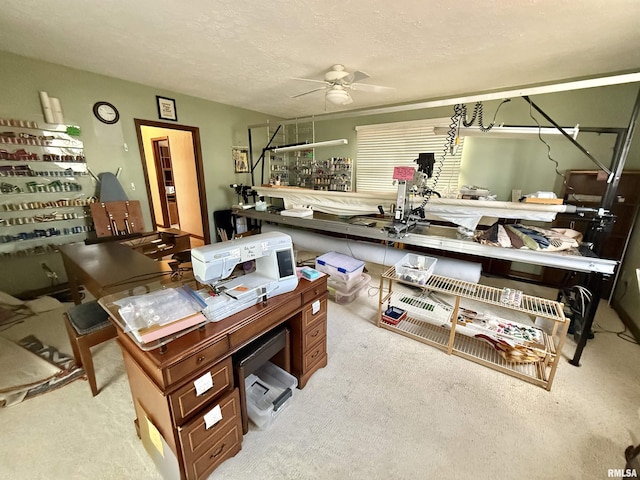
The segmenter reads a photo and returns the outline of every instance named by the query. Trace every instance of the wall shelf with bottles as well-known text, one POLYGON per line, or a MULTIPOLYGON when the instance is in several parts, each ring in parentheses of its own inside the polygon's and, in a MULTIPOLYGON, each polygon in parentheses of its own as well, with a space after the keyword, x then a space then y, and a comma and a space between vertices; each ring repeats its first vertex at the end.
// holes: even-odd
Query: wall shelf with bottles
POLYGON ((342 157, 333 157, 323 161, 315 162, 312 177, 312 188, 318 190, 337 191, 348 192, 352 190, 352 163, 350 158, 342 157))
POLYGON ((84 240, 87 233, 94 228, 88 206, 95 201, 95 184, 87 168, 82 142, 77 136, 81 130, 77 127, 63 125, 39 124, 33 121, 0 119, 0 258, 19 257, 56 252, 57 245, 84 240))

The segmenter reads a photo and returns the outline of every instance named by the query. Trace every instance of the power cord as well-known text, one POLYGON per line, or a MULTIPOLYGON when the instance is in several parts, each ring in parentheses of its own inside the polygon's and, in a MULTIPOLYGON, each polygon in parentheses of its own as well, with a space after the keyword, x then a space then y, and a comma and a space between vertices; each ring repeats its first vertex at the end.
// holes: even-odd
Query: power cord
MULTIPOLYGON (((627 326, 623 322, 624 329, 620 331, 607 330, 602 327, 596 322, 593 323, 599 330, 593 332, 596 333, 609 333, 614 334, 621 339, 630 343, 638 345, 637 340, 633 336, 629 334, 627 326)), ((625 282, 623 291, 617 301, 620 302, 627 292, 628 286, 625 282)))
POLYGON ((496 118, 499 111, 502 105, 511 101, 510 99, 504 99, 498 106, 494 114, 492 122, 487 126, 483 125, 483 102, 477 102, 474 107, 474 111, 471 120, 467 120, 467 109, 466 105, 461 105, 462 117, 462 123, 465 127, 469 127, 473 125, 477 117, 479 129, 483 132, 487 132, 492 129, 495 125, 496 118))
MULTIPOLYGON (((542 126, 538 120, 533 114, 532 108, 532 104, 533 103, 529 102, 529 114, 530 118, 534 120, 538 128, 538 139, 546 146, 547 150, 547 158, 555 164, 555 172, 558 176, 562 177, 562 182, 565 187, 569 192, 573 192, 574 188, 568 184, 565 174, 559 171, 559 162, 551 156, 551 148, 549 144, 543 139, 541 134, 542 126)), ((570 194, 574 196, 574 193, 570 194)))

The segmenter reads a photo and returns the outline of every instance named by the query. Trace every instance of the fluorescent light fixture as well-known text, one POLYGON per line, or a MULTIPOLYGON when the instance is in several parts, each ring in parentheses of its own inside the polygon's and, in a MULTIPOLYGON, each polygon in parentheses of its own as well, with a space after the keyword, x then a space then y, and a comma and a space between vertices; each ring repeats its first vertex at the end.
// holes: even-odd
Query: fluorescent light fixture
POLYGON ((321 141, 322 142, 307 143, 277 148, 276 147, 273 151, 277 153, 284 152, 295 151, 308 150, 313 148, 322 147, 335 146, 340 145, 344 145, 348 144, 348 139, 335 139, 337 140, 321 141))
MULTIPOLYGON (((542 135, 563 135, 558 129, 551 127, 510 127, 496 126, 486 132, 482 132, 478 127, 462 127, 456 130, 456 134, 461 137, 472 136, 491 138, 526 138, 537 137, 539 133, 542 135)), ((575 128, 565 128, 564 131, 575 140, 578 136, 579 130, 577 124, 575 128)), ((448 135, 450 127, 434 127, 434 135, 448 135)))

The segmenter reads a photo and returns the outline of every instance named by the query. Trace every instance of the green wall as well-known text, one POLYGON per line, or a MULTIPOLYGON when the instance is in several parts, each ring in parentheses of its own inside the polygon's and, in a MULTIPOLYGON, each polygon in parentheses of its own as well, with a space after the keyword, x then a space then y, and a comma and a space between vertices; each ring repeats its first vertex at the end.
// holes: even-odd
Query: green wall
MULTIPOLYGON (((234 174, 230 147, 247 145, 247 126, 277 119, 258 113, 151 87, 0 52, 0 117, 43 121, 38 92, 43 90, 60 99, 67 123, 81 126, 88 167, 95 173, 123 168, 120 179, 130 199, 142 201, 146 225, 152 225, 146 199, 142 168, 133 118, 158 120, 155 95, 175 98, 179 123, 200 128, 204 161, 207 202, 213 238, 212 212, 229 207, 237 199, 228 184, 250 182, 249 174, 234 174), (103 125, 92 116, 92 105, 101 99, 117 105, 121 115, 121 121, 113 126, 103 125)), ((546 147, 536 140, 499 140, 469 137, 466 142, 462 166, 461 184, 473 184, 488 188, 501 199, 509 199, 512 188, 520 189, 525 193, 541 190, 561 191, 562 178, 555 173, 555 164, 548 159, 546 147)), ((630 84, 534 96, 533 100, 561 125, 588 127, 627 127, 639 86, 630 84)), ((451 106, 392 114, 361 116, 345 119, 324 121, 319 117, 315 124, 316 141, 338 138, 349 138, 349 145, 321 153, 327 156, 346 156, 356 158, 356 125, 451 116, 451 106)), ((640 300, 635 283, 635 268, 640 266, 640 234, 635 230, 614 296, 628 315, 640 328, 640 300), (626 283, 627 293, 621 292, 626 283)), ((11 293, 46 286, 49 281, 33 259, 18 259, 13 262, 3 262, 2 269, 13 273, 0 279, 0 290, 11 293)), ((560 138, 550 142, 552 157, 558 161, 560 171, 571 169, 596 169, 595 165, 573 146, 560 138)), ((613 136, 581 133, 578 141, 605 165, 610 165, 613 142, 613 136)), ((497 122, 515 125, 535 125, 529 116, 529 105, 521 99, 514 99, 501 107, 497 122)), ((631 147, 625 169, 640 169, 640 131, 631 147)), ((267 129, 256 129, 253 138, 255 159, 268 141, 267 129)), ((492 118, 499 101, 485 102, 485 124, 492 118)), ((46 258, 59 275, 64 281, 64 272, 58 258, 46 258)))
MULTIPOLYGON (((556 165, 548 157, 547 147, 537 139, 499 139, 467 137, 461 167, 460 185, 471 184, 488 188, 502 200, 511 200, 511 189, 520 189, 524 194, 539 191, 553 191, 559 195, 562 190, 563 178, 556 173, 556 165)), ((626 84, 534 96, 530 98, 560 125, 571 127, 627 128, 639 90, 639 84, 626 84)), ((316 141, 347 137, 350 144, 331 151, 317 150, 318 155, 356 157, 357 146, 355 126, 360 125, 430 118, 449 117, 453 114, 453 107, 440 107, 392 114, 361 116, 346 119, 328 120, 317 119, 315 123, 316 141)), ((640 298, 635 277, 635 268, 640 267, 640 234, 637 227, 630 240, 614 295, 615 299, 620 298, 618 308, 640 328, 640 298)), ((574 169, 598 170, 597 166, 573 145, 562 137, 545 137, 550 146, 550 156, 558 162, 558 172, 574 169)), ((578 137, 580 144, 605 166, 611 166, 615 136, 610 134, 600 134, 581 132, 578 137)), ((529 104, 521 98, 514 98, 500 108, 496 123, 511 125, 536 126, 535 121, 530 118, 529 104)), ((636 131, 625 165, 626 170, 640 170, 640 127, 636 131)), ((490 122, 500 101, 491 101, 484 104, 484 125, 490 122)), ((549 126, 540 115, 532 111, 543 126, 549 126)))
MULTIPOLYGON (((50 96, 60 98, 66 123, 80 125, 88 167, 93 173, 122 171, 119 179, 130 200, 141 200, 146 228, 153 229, 146 194, 146 190, 134 122, 134 118, 159 121, 156 103, 156 95, 175 98, 179 124, 200 128, 211 238, 215 238, 212 215, 214 211, 229 208, 237 199, 229 185, 233 183, 250 183, 249 174, 235 174, 231 154, 231 146, 247 144, 247 125, 264 122, 271 118, 263 114, 155 88, 10 54, 0 51, 0 117, 44 122, 39 100, 39 91, 46 91, 50 96), (120 121, 114 125, 105 125, 94 118, 92 111, 93 103, 103 100, 114 104, 120 112, 120 121)), ((0 278, 0 291, 16 293, 28 288, 40 288, 48 285, 49 281, 40 269, 40 261, 35 268, 29 268, 33 261, 28 259, 17 259, 13 261, 2 261, 2 270, 17 272, 10 278, 0 278)), ((59 259, 55 256, 38 260, 50 262, 62 280, 66 279, 59 259)))
MULTIPOLYGON (((461 169, 461 184, 471 184, 488 188, 497 195, 499 200, 511 200, 511 188, 520 189, 525 193, 541 190, 561 193, 562 179, 555 171, 555 164, 547 158, 547 147, 535 137, 531 139, 494 139, 488 137, 470 137, 466 138, 461 169)), ((629 84, 534 96, 530 98, 560 125, 572 127, 578 124, 583 127, 627 128, 638 90, 638 84, 629 84)), ((453 112, 453 107, 440 107, 391 114, 373 115, 325 121, 320 117, 315 122, 316 141, 338 138, 349 138, 349 145, 338 148, 317 150, 318 155, 335 156, 343 155, 356 158, 357 145, 355 127, 361 125, 431 118, 449 118, 453 112)), ((596 165, 564 138, 557 136, 544 136, 551 148, 551 157, 557 161, 559 172, 571 169, 598 169, 596 165)), ((581 132, 577 140, 597 159, 606 166, 611 165, 615 136, 581 132)), ((500 108, 496 121, 508 125, 536 126, 535 122, 529 117, 529 106, 523 99, 515 98, 500 108)), ((640 134, 637 134, 626 164, 626 169, 640 169, 640 134)), ((484 104, 484 125, 488 124, 492 119, 500 101, 489 101, 484 104)), ((549 125, 541 116, 534 111, 535 115, 543 126, 549 125)), ((474 105, 469 104, 470 114, 474 105)))

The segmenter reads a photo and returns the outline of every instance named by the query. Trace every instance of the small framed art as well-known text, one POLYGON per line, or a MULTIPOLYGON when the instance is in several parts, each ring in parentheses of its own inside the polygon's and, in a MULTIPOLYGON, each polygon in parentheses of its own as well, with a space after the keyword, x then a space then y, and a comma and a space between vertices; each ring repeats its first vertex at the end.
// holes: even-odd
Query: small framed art
POLYGON ((167 120, 176 121, 178 120, 177 116, 176 105, 175 100, 167 97, 156 96, 157 101, 158 115, 160 119, 167 120))
POLYGON ((232 157, 234 163, 235 173, 246 173, 250 171, 249 166, 249 162, 248 147, 232 147, 232 157))

